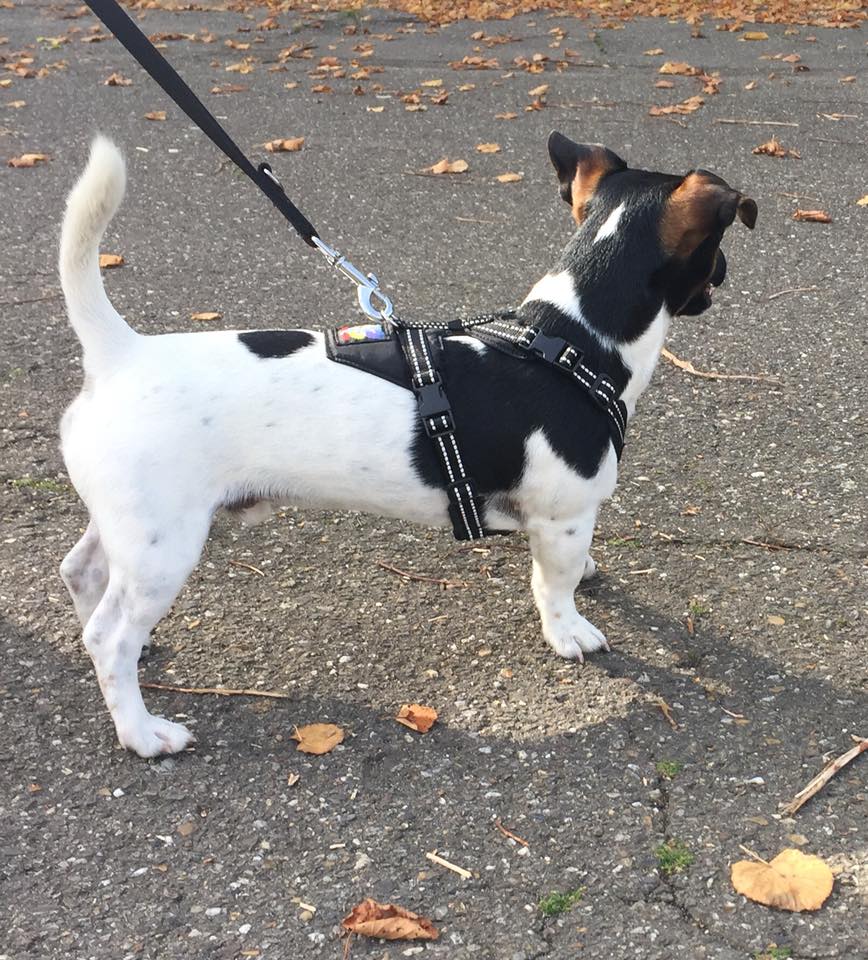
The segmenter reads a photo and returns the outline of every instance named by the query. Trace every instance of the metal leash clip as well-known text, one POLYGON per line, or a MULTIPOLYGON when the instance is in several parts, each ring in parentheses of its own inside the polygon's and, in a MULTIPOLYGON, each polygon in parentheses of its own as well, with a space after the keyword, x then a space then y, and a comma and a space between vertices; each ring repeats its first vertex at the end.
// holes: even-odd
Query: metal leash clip
POLYGON ((317 235, 312 238, 314 244, 326 258, 328 262, 356 284, 359 305, 365 314, 372 319, 377 320, 391 321, 393 316, 393 304, 389 297, 383 293, 374 274, 365 274, 348 261, 342 254, 324 242, 317 235))

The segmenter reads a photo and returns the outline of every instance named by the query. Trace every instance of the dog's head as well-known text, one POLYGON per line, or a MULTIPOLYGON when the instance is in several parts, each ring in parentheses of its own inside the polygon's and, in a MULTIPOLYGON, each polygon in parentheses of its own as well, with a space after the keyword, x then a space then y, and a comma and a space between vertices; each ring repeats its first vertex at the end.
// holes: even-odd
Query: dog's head
POLYGON ((617 155, 603 146, 579 144, 554 131, 547 145, 560 182, 560 195, 569 204, 579 228, 574 258, 586 258, 596 276, 600 276, 605 256, 605 273, 611 280, 620 275, 621 283, 633 286, 638 303, 664 303, 672 315, 697 315, 711 306, 711 293, 726 277, 726 260, 719 248, 724 232, 737 218, 752 230, 757 219, 757 204, 708 171, 698 169, 682 176, 632 169, 617 155))

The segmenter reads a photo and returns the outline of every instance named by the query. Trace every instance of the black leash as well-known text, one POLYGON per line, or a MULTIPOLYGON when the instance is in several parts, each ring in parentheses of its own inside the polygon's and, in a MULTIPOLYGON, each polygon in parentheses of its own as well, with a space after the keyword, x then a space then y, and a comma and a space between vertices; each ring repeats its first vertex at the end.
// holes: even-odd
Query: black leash
POLYGON ((151 77, 175 103, 243 173, 253 181, 288 221, 306 244, 313 247, 317 231, 304 215, 289 199, 267 162, 255 167, 201 101, 115 0, 85 0, 91 10, 151 77))

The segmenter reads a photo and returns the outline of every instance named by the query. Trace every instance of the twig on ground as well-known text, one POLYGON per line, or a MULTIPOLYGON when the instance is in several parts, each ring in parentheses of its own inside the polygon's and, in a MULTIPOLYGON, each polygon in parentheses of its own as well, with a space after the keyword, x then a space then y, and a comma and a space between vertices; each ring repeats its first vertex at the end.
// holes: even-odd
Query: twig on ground
POLYGON ((497 223, 499 221, 459 216, 455 216, 454 219, 459 222, 469 223, 484 224, 488 225, 497 223))
POLYGON ((690 361, 683 360, 673 354, 664 347, 661 351, 661 356, 686 373, 703 378, 717 380, 730 380, 757 381, 775 383, 780 383, 779 378, 771 375, 733 374, 703 371, 696 369, 690 361))
POLYGON ((666 720, 673 729, 678 729, 678 724, 673 715, 669 704, 661 697, 657 697, 654 704, 662 713, 666 720))
POLYGON ((349 957, 350 947, 353 935, 353 931, 349 931, 346 939, 344 945, 342 960, 348 960, 349 957))
POLYGON ((425 855, 428 860, 454 872, 465 879, 471 878, 473 873, 446 860, 434 852, 427 852, 425 855))
POLYGON ((824 202, 821 199, 795 193, 785 192, 778 192, 778 196, 801 200, 807 200, 813 202, 820 203, 824 202))
POLYGON ((766 549, 772 551, 779 551, 805 549, 797 545, 785 543, 772 543, 756 540, 749 538, 742 538, 740 542, 746 544, 766 549))
POLYGON ((745 716, 742 714, 736 713, 727 709, 728 708, 721 707, 721 709, 724 713, 733 718, 739 720, 746 720, 745 716))
POLYGON ((825 786, 827 782, 845 766, 861 753, 868 751, 868 738, 857 738, 858 742, 849 750, 826 765, 821 772, 808 783, 789 803, 782 807, 781 812, 787 815, 791 815, 798 811, 802 806, 825 786))
POLYGON ((766 860, 761 857, 755 852, 749 848, 739 843, 739 848, 745 853, 752 858, 768 866, 770 865, 766 860))
MULTIPOLYGON (((777 299, 782 296, 795 293, 816 291, 820 288, 816 285, 812 285, 812 286, 784 289, 770 295, 766 298, 766 302, 770 302, 777 299)), ((802 198, 806 200, 811 198, 802 198)), ((797 195, 791 195, 795 197, 797 195)))
POLYGON ((376 559, 375 563, 379 566, 406 579, 411 580, 434 583, 443 586, 444 588, 461 587, 469 586, 465 581, 453 580, 432 577, 402 570, 392 565, 376 559))
POLYGON ((529 847, 528 841, 521 838, 503 826, 503 825, 499 819, 495 819, 494 823, 498 830, 506 837, 513 840, 524 847, 529 847))
POLYGON ((237 696, 248 696, 281 699, 289 699, 290 695, 286 693, 248 689, 239 689, 216 687, 187 687, 150 682, 141 682, 139 687, 187 694, 202 695, 237 696))
POLYGON ((786 121, 764 120, 757 120, 733 118, 716 118, 713 122, 717 124, 731 124, 754 125, 764 125, 794 127, 799 127, 799 123, 786 121))
POLYGON ((61 292, 33 298, 7 301, 0 301, 0 307, 9 307, 53 300, 61 298, 63 295, 61 292))
POLYGON ((265 573, 258 568, 250 564, 236 560, 229 560, 230 564, 253 572, 262 577, 265 577, 265 573))

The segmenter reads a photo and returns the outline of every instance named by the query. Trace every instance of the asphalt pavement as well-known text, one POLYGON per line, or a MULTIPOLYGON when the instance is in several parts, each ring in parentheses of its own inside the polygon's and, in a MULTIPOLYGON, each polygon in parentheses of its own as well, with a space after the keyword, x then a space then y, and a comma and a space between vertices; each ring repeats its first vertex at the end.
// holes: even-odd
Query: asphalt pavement
POLYGON ((340 920, 366 895, 429 916, 441 933, 435 942, 351 940, 350 958, 472 960, 842 958, 868 958, 868 793, 863 755, 791 818, 779 808, 867 728, 866 322, 866 88, 864 31, 764 25, 767 40, 661 20, 634 21, 617 30, 547 14, 433 29, 395 13, 277 15, 275 29, 259 29, 264 13, 146 10, 140 22, 248 152, 264 160, 266 140, 304 136, 303 150, 269 156, 288 191, 327 239, 379 277, 406 316, 447 319, 517 304, 568 239, 570 223, 544 148, 549 130, 608 145, 635 166, 670 172, 709 168, 758 201, 757 230, 733 227, 725 241, 730 273, 710 312, 675 323, 666 348, 709 378, 663 360, 631 426, 617 493, 602 512, 593 550, 601 575, 578 591, 578 608, 606 633, 614 648, 581 666, 557 660, 540 636, 522 537, 458 545, 447 534, 376 518, 288 509, 254 530, 223 517, 140 671, 148 683, 280 691, 287 699, 145 691, 150 709, 191 725, 199 743, 182 756, 147 762, 119 749, 56 567, 87 521, 58 455, 58 419, 81 385, 80 348, 66 321, 55 266, 63 198, 83 165, 94 131, 109 133, 128 154, 129 193, 103 247, 126 261, 104 277, 112 301, 140 332, 335 325, 358 317, 351 287, 330 273, 112 40, 94 40, 95 21, 74 3, 0 3, 0 355, 0 959, 341 958, 340 920), (786 846, 821 855, 837 871, 833 895, 816 913, 777 912, 736 895, 728 874, 744 845, 768 860, 786 846), (322 758, 296 752, 293 727, 314 721, 341 724, 347 739, 322 758), (427 735, 413 734, 391 718, 408 701, 435 706, 440 720, 427 735), (719 72, 719 93, 701 93, 706 79, 658 73, 665 60, 719 72), (463 175, 420 174, 444 156, 469 162, 463 175), (705 97, 698 111, 650 117, 649 108, 705 97), (773 135, 800 158, 752 154, 773 135), (831 224, 793 221, 797 208, 827 211, 831 224), (51 158, 30 169, 5 165, 28 152, 51 158), (471 874, 464 877, 427 859, 432 851, 471 874), (118 71, 131 85, 104 85, 118 71))

